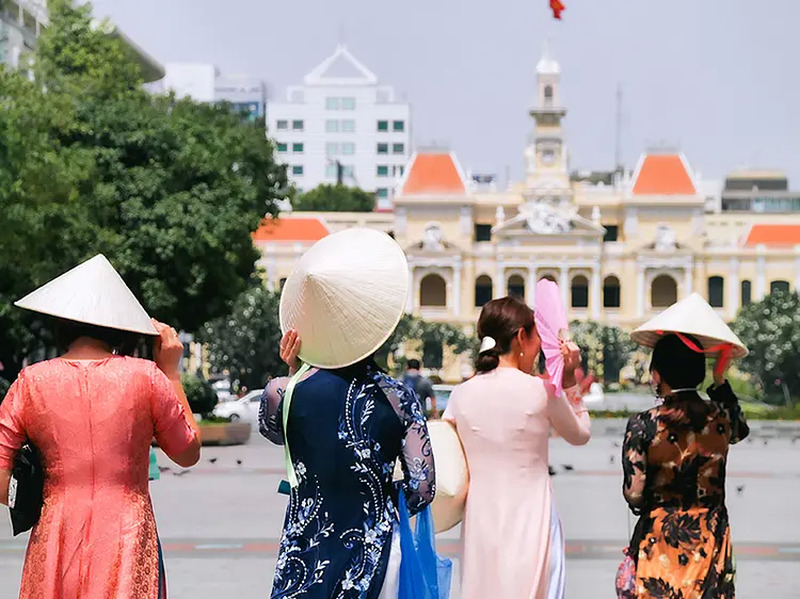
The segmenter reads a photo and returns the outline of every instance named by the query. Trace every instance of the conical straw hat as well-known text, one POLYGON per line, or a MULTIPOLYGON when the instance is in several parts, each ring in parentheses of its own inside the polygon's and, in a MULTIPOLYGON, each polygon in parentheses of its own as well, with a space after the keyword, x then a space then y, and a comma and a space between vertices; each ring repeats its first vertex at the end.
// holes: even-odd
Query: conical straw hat
POLYGON ((646 347, 653 347, 662 336, 669 333, 678 333, 689 334, 697 338, 705 350, 727 344, 732 346, 731 358, 740 358, 748 354, 748 350, 738 337, 707 302, 698 293, 693 293, 689 297, 674 304, 634 331, 630 336, 634 341, 646 347))
POLYGON ((364 228, 352 228, 324 237, 304 254, 284 286, 280 304, 280 322, 284 333, 290 329, 298 330, 301 341, 300 359, 313 366, 330 369, 349 366, 371 355, 383 345, 393 332, 404 313, 409 285, 408 265, 402 249, 386 233, 364 228))
POLYGON ((18 307, 40 313, 77 322, 148 335, 159 335, 147 313, 110 263, 101 253, 52 280, 15 303, 18 307))

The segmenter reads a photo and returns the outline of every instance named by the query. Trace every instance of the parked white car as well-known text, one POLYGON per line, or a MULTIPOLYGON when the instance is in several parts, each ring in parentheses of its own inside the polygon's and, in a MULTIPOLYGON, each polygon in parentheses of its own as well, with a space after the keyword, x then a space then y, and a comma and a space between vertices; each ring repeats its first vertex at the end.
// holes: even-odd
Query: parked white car
POLYGON ((231 421, 242 421, 249 422, 255 425, 257 423, 261 396, 264 389, 258 389, 249 392, 241 398, 232 401, 228 401, 217 404, 213 411, 213 415, 222 418, 230 418, 231 421))

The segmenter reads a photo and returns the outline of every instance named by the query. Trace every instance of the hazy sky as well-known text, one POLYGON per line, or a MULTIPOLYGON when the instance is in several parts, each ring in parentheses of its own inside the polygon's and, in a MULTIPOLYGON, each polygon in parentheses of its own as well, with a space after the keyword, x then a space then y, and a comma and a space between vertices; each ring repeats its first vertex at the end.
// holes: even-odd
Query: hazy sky
POLYGON ((412 102, 416 144, 445 143, 457 152, 465 168, 503 176, 507 167, 515 177, 522 173, 524 147, 532 124, 527 112, 535 91, 535 66, 548 35, 562 68, 562 99, 568 110, 566 124, 572 169, 613 167, 616 87, 623 85, 623 160, 631 167, 645 147, 663 142, 683 149, 695 169, 707 177, 719 177, 743 165, 786 169, 792 188, 800 188, 800 45, 796 34, 800 16, 800 0, 567 0, 562 23, 552 20, 547 0, 283 0, 95 0, 96 14, 110 17, 159 61, 213 62, 223 73, 253 75, 266 80, 272 98, 282 98, 287 84, 300 83, 303 75, 332 53, 343 29, 348 48, 385 83, 392 84, 412 102))

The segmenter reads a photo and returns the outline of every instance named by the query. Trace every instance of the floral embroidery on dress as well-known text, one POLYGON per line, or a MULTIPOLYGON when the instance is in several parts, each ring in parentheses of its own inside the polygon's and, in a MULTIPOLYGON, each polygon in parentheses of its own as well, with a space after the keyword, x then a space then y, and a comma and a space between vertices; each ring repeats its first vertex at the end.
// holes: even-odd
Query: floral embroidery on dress
POLYGON ((658 599, 733 599, 735 570, 725 498, 725 480, 728 446, 748 437, 749 430, 732 389, 727 384, 709 390, 710 402, 704 402, 697 396, 670 397, 660 406, 632 417, 628 423, 623 446, 623 493, 632 511, 640 517, 635 529, 628 554, 636 561, 637 596, 658 599))
MULTIPOLYGON (((417 396, 403 385, 370 366, 356 371, 318 371, 297 385, 289 419, 289 441, 299 485, 291 491, 275 575, 272 598, 377 599, 388 562, 391 537, 397 517, 392 476, 396 459, 400 455, 405 475, 402 485, 412 512, 421 509, 432 500, 435 486, 433 460, 425 417, 417 396), (305 442, 312 435, 305 427, 313 427, 315 442, 329 451, 323 455, 316 445, 305 442), (303 426, 303 432, 293 436, 293 426, 303 426)), ((286 379, 277 379, 269 383, 263 395, 259 412, 259 429, 262 435, 276 443, 283 443, 282 404, 286 379)))

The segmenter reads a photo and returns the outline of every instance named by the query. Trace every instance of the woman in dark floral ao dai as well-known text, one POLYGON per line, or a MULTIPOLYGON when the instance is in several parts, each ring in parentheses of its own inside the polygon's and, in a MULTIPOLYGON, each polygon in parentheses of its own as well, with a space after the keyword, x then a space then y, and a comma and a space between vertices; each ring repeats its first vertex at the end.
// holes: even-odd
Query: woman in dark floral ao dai
POLYGON ((724 369, 715 371, 714 385, 708 390, 710 402, 702 400, 696 390, 705 378, 705 356, 688 345, 701 346, 693 337, 672 335, 663 336, 654 348, 651 365, 652 378, 657 387, 657 394, 665 400, 662 405, 634 416, 629 420, 623 447, 624 496, 632 511, 640 517, 632 537, 629 551, 636 564, 636 596, 642 598, 665 599, 733 599, 735 569, 725 497, 726 464, 729 446, 746 438, 749 431, 735 395, 723 377, 724 369))
MULTIPOLYGON (((392 482, 395 461, 400 457, 404 474, 402 486, 412 515, 428 505, 434 497, 434 465, 423 408, 414 392, 382 372, 369 358, 352 366, 335 370, 313 369, 297 384, 293 396, 287 434, 299 487, 292 489, 281 542, 271 598, 373 599, 390 595, 393 581, 385 585, 390 558, 396 554, 397 535, 393 534, 397 520, 395 488, 392 482)), ((282 402, 289 378, 279 378, 269 382, 262 399, 259 423, 261 434, 274 443, 283 444, 282 402)), ((296 333, 290 331, 284 339, 284 354, 292 367, 300 345, 296 333)))

